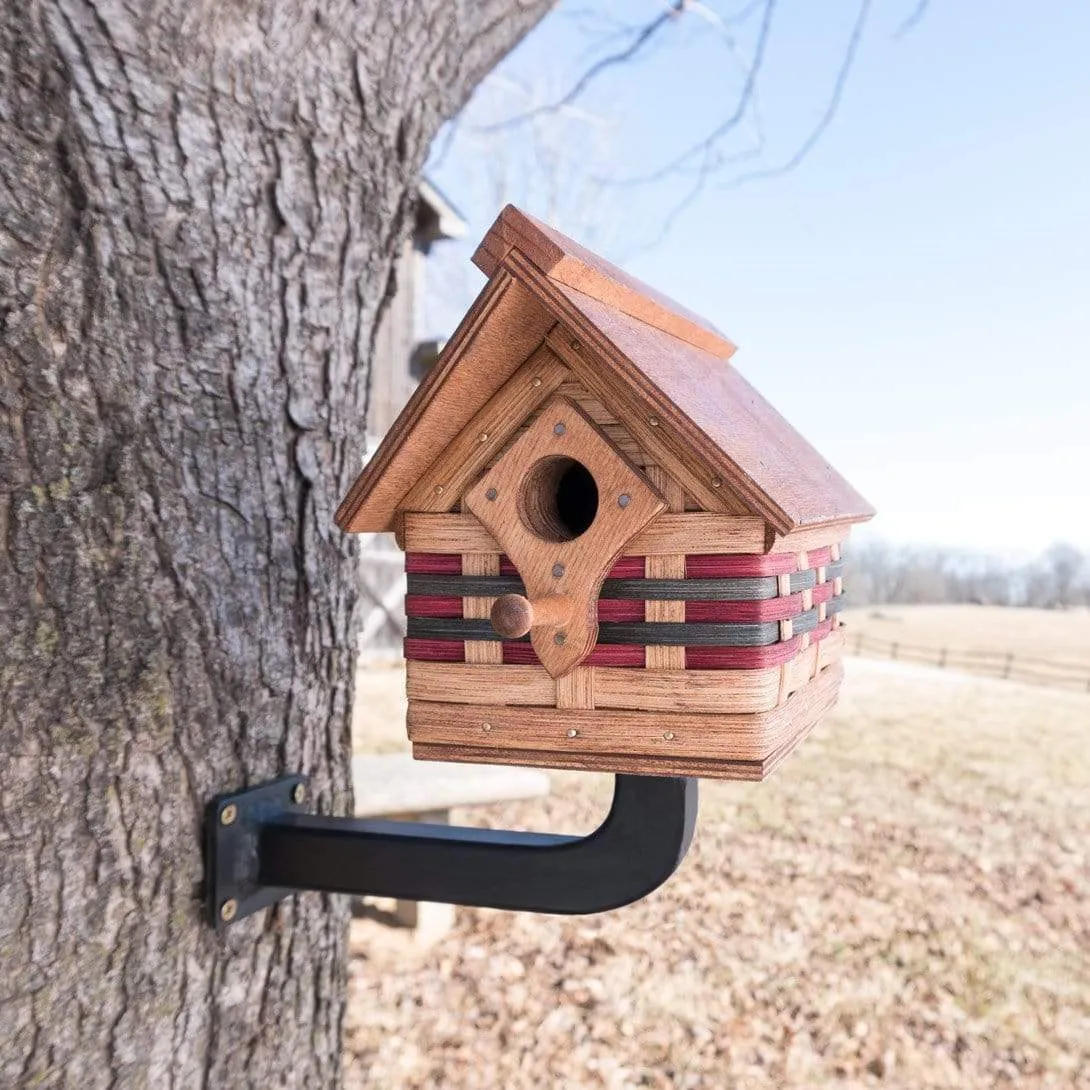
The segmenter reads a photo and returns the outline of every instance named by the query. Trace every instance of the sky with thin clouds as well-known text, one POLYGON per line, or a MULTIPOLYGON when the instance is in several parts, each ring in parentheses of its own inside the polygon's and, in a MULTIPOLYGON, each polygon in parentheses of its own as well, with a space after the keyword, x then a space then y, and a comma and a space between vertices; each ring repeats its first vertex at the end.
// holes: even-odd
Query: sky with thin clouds
POLYGON ((638 60, 602 74, 570 108, 509 129, 487 132, 488 124, 556 100, 593 61, 630 41, 623 27, 653 20, 662 4, 563 3, 486 83, 447 146, 438 145, 430 174, 470 221, 466 240, 437 249, 427 315, 431 333, 447 333, 482 282, 467 257, 505 199, 546 218, 708 319, 740 345, 733 362, 880 510, 872 530, 888 540, 1008 552, 1035 551, 1060 538, 1090 547, 1090 3, 932 3, 907 30, 917 0, 872 6, 836 113, 809 155, 790 172, 777 172, 821 122, 860 9, 856 0, 780 0, 774 12, 752 107, 720 147, 723 164, 678 212, 700 178, 693 170, 644 184, 628 184, 671 161, 733 111, 753 48, 763 5, 739 3, 698 5, 660 33, 638 60), (750 7, 750 18, 731 25, 729 14, 750 7))

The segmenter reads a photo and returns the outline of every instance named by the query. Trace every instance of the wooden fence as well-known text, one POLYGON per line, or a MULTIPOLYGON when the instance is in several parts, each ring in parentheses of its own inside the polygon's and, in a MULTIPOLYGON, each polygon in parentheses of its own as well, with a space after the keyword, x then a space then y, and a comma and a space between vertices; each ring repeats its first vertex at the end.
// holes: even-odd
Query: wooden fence
POLYGON ((850 654, 916 663, 943 668, 950 668, 985 676, 1090 693, 1090 664, 1041 658, 1009 652, 913 645, 899 641, 890 641, 857 632, 847 634, 846 650, 850 654))

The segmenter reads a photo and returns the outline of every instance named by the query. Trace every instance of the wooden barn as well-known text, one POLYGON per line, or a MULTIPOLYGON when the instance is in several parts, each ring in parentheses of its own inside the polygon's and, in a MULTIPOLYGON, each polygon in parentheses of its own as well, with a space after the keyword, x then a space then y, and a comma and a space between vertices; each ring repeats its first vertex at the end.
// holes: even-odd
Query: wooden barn
POLYGON ((347 532, 393 531, 406 554, 408 729, 416 757, 649 773, 760 779, 794 748, 835 701, 841 676, 842 547, 852 525, 872 516, 872 508, 729 363, 735 346, 709 323, 509 205, 473 255, 489 282, 339 508, 337 522, 347 532))
MULTIPOLYGON (((451 202, 427 179, 420 180, 413 230, 403 246, 396 265, 396 288, 377 330, 372 366, 366 426, 366 451, 374 451, 434 362, 443 342, 419 337, 428 259, 436 242, 462 238, 467 225, 451 202)), ((364 602, 364 617, 359 640, 361 655, 381 659, 399 653, 405 632, 404 599, 404 569, 399 549, 387 535, 371 535, 361 547, 360 585, 364 602)))

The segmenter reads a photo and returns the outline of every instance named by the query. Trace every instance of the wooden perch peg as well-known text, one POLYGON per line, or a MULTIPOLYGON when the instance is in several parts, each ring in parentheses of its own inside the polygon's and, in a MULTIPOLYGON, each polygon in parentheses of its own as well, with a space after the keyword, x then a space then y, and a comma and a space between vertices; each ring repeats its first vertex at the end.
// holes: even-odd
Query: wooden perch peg
POLYGON ((560 627, 567 623, 572 614, 573 603, 570 597, 554 595, 531 601, 522 595, 511 593, 498 597, 491 610, 491 621, 496 633, 507 638, 516 638, 527 634, 532 628, 541 626, 560 627))

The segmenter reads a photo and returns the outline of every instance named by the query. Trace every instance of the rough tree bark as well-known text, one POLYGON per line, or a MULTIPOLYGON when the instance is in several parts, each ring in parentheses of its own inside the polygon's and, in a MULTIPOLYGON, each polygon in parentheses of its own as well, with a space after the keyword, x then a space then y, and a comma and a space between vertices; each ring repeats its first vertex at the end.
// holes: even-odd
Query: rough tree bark
POLYGON ((417 175, 437 126, 544 13, 549 0, 346 2, 342 0, 21 0, 0 6, 0 975, 0 1086, 331 1087, 339 1084, 346 924, 344 903, 305 894, 215 937, 199 918, 201 808, 210 795, 297 769, 311 775, 320 809, 343 812, 350 803, 347 772, 354 567, 331 513, 359 466, 372 332, 392 282, 391 261, 409 225, 417 175))

